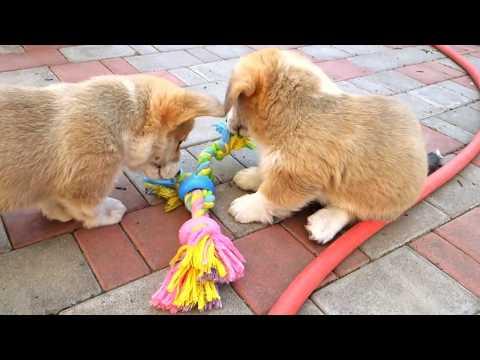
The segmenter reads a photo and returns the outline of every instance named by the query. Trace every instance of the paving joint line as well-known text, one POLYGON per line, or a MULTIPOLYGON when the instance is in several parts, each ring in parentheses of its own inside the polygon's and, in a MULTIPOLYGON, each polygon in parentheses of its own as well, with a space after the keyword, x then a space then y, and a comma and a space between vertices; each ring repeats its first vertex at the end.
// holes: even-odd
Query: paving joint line
MULTIPOLYGON (((132 245, 136 253, 137 253, 147 266, 150 271, 149 274, 143 275, 146 276, 152 273, 154 270, 149 264, 145 257, 142 254, 128 234, 123 225, 121 221, 119 224, 120 229, 132 245)), ((139 211, 143 209, 138 210, 139 211)))
POLYGON ((445 271, 439 267, 439 266, 429 259, 422 254, 417 251, 409 244, 407 245, 415 254, 423 259, 440 271, 444 276, 448 278, 454 282, 462 288, 468 293, 478 300, 480 300, 480 296, 478 296, 468 289, 462 284, 445 271))
MULTIPOLYGON (((471 259, 480 266, 480 262, 478 261, 469 254, 455 244, 451 242, 440 234, 434 231, 438 229, 438 227, 434 229, 433 228, 432 233, 448 243, 465 255, 471 259)), ((409 244, 410 248, 411 246, 411 241, 409 244)), ((414 240, 416 240, 420 238, 420 237, 416 239, 414 240)), ((451 220, 449 223, 452 222, 451 220)), ((446 225, 445 223, 444 225, 446 225)), ((413 240, 412 241, 413 243, 413 240)))
POLYGON ((100 292, 98 295, 102 294, 102 293, 106 292, 102 287, 98 278, 89 262, 87 257, 80 244, 76 236, 75 235, 75 231, 71 233, 69 233, 73 238, 75 241, 76 246, 77 246, 80 251, 82 255, 82 256, 94 277, 95 281, 96 281, 98 286, 100 290, 100 292))
POLYGON ((13 246, 13 242, 11 240, 11 236, 3 218, 1 214, 0 217, 0 226, 4 225, 3 226, 3 228, 5 232, 8 244, 10 245, 10 250, 6 252, 8 253, 8 252, 16 250, 17 249, 13 246))

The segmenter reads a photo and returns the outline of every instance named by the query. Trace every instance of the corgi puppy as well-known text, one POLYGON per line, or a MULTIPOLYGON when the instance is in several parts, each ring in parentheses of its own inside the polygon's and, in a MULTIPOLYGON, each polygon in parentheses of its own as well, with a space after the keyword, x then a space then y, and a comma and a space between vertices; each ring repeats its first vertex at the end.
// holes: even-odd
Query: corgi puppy
POLYGON ((273 223, 274 217, 283 218, 314 201, 325 206, 309 217, 306 226, 312 240, 321 244, 328 243, 343 227, 356 220, 393 220, 415 204, 427 177, 427 155, 420 125, 412 111, 393 98, 378 96, 361 96, 347 94, 337 87, 318 66, 297 53, 275 49, 265 49, 250 54, 240 59, 232 73, 225 100, 225 108, 230 129, 245 136, 251 136, 258 145, 260 152, 260 165, 237 172, 233 180, 238 187, 253 193, 242 196, 232 202, 229 212, 240 223, 254 222, 273 223))
POLYGON ((84 227, 91 228, 119 223, 127 208, 118 200, 108 197, 113 188, 116 177, 124 167, 134 171, 140 171, 150 178, 171 178, 179 172, 180 145, 190 132, 197 116, 224 116, 224 106, 213 97, 183 89, 166 80, 153 76, 140 74, 125 76, 102 76, 74 84, 60 83, 41 88, 0 85, 0 208, 0 212, 33 207, 39 208, 47 218, 64 222, 74 219, 82 223, 84 227))

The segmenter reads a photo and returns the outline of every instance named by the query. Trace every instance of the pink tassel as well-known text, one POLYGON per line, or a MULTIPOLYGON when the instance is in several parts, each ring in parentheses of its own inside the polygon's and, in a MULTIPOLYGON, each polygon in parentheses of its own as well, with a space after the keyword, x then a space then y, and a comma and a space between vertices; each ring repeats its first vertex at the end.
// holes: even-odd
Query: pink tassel
POLYGON ((206 235, 209 235, 210 239, 214 242, 214 247, 216 248, 218 256, 225 266, 227 271, 227 278, 215 278, 215 280, 223 283, 228 282, 232 282, 238 279, 244 275, 244 264, 246 261, 230 239, 222 233, 219 225, 207 215, 199 217, 188 220, 179 230, 180 244, 195 244, 206 235), (191 231, 201 226, 203 226, 199 231, 191 231))
MULTIPOLYGON (((226 276, 221 278, 214 269, 209 273, 203 276, 199 281, 212 280, 216 282, 223 283, 233 282, 243 276, 245 268, 244 264, 246 261, 230 239, 222 233, 219 225, 207 215, 203 215, 189 220, 183 224, 179 231, 179 242, 183 245, 195 245, 207 235, 212 242, 219 260, 224 264, 226 272, 226 276)), ((160 288, 152 297, 151 301, 151 305, 158 309, 175 313, 181 311, 189 311, 191 308, 179 308, 173 304, 177 294, 177 289, 170 293, 167 290, 168 285, 178 269, 178 263, 171 267, 160 288)), ((221 307, 221 301, 215 301, 206 305, 206 310, 221 307)))
POLYGON ((173 304, 176 294, 176 290, 170 293, 167 291, 167 287, 173 275, 177 271, 177 266, 171 267, 164 280, 159 290, 156 291, 152 297, 150 303, 152 306, 160 310, 167 311, 173 314, 178 312, 180 310, 173 304))

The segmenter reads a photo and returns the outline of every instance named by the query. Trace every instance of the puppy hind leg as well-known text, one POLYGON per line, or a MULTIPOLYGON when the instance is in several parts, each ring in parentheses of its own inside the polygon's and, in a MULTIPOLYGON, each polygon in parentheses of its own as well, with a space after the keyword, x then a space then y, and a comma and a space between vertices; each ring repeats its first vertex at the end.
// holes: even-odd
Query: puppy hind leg
POLYGON ((247 194, 236 199, 232 203, 229 209, 229 213, 240 223, 249 223, 253 222, 268 223, 273 224, 274 218, 283 219, 291 215, 291 213, 297 211, 304 206, 309 203, 312 199, 304 195, 300 192, 295 191, 290 184, 285 184, 286 180, 278 179, 264 181, 260 186, 257 192, 251 194, 247 194))
POLYGON ((328 206, 319 210, 307 218, 307 222, 306 229, 310 235, 311 239, 321 244, 325 244, 333 239, 337 233, 354 220, 354 217, 345 210, 332 206, 328 206))
POLYGON ((54 220, 62 222, 67 222, 72 220, 73 218, 68 212, 64 206, 57 202, 53 200, 48 200, 41 203, 39 207, 42 213, 46 218, 50 220, 54 220))

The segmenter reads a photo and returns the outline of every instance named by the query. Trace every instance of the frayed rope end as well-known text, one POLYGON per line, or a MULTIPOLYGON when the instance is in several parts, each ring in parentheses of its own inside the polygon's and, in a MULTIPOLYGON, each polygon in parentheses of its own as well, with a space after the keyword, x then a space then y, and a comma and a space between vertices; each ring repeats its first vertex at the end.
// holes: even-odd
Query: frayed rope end
POLYGON ((222 234, 220 226, 213 220, 206 215, 187 221, 179 231, 179 235, 181 246, 170 264, 170 269, 159 290, 152 296, 151 303, 155 308, 173 313, 189 311, 196 308, 200 311, 204 311, 221 308, 222 304, 218 290, 218 283, 230 283, 244 276, 244 266, 245 260, 229 238, 222 234))

